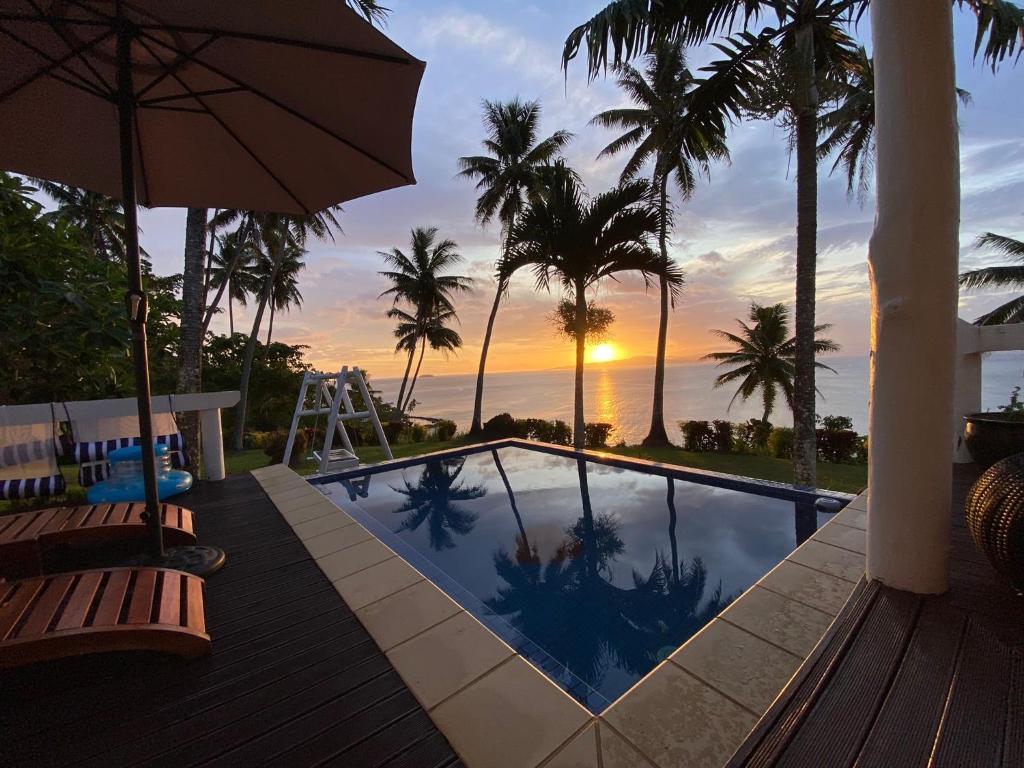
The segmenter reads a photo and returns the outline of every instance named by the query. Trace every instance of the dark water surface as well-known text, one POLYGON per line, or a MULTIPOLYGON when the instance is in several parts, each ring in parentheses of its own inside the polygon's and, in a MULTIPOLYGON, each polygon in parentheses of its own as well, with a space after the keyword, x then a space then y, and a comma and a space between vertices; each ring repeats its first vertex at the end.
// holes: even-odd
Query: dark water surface
POLYGON ((496 450, 454 456, 324 485, 333 499, 547 675, 598 714, 788 554, 828 518, 805 504, 517 447, 503 447, 496 450))

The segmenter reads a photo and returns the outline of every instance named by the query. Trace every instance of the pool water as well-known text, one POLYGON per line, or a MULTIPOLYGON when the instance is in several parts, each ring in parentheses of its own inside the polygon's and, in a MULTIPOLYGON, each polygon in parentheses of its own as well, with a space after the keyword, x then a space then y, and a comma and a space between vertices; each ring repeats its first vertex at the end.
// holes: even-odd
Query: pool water
MULTIPOLYGON (((351 472, 319 481, 333 500, 596 715, 603 710, 779 562, 829 518, 813 508, 814 495, 795 501, 761 494, 633 469, 517 446, 433 458, 378 473, 351 472)), ((748 488, 779 495, 779 490, 751 483, 748 488)))

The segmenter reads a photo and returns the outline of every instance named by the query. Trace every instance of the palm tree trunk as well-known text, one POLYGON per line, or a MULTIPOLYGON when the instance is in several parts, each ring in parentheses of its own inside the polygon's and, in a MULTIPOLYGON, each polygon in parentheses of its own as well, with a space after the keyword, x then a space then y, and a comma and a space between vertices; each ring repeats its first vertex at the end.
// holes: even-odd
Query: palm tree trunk
POLYGON ((232 338, 234 334, 233 309, 233 304, 231 296, 230 287, 229 285, 228 294, 228 303, 229 325, 229 331, 232 338))
POLYGON ((673 581, 678 585, 680 576, 679 569, 679 565, 678 544, 676 536, 677 514, 674 497, 675 493, 674 479, 670 477, 667 480, 667 504, 669 512, 669 530, 671 557, 671 568, 673 581))
MULTIPOLYGON (((660 278, 660 312, 652 406, 652 416, 648 434, 641 443, 645 447, 667 447, 671 445, 664 423, 664 393, 669 307, 669 291, 667 279, 663 274, 660 278)), ((668 173, 661 173, 659 199, 661 219, 659 234, 660 252, 663 266, 668 266, 667 239, 667 193, 668 173)))
POLYGON ((482 419, 482 403, 486 362, 494 324, 499 308, 502 296, 506 288, 505 281, 499 280, 491 310, 487 323, 483 340, 476 384, 473 415, 469 435, 479 435, 483 432, 482 419))
POLYGON ((427 339, 424 335, 422 342, 420 354, 415 371, 410 383, 408 392, 406 396, 406 400, 402 408, 403 413, 407 410, 412 400, 412 395, 422 363, 427 343, 427 339))
POLYGON ((585 428, 583 398, 584 394, 583 380, 584 372, 586 325, 586 315, 587 309, 585 291, 585 283, 581 280, 577 280, 575 285, 576 321, 576 346, 574 396, 574 417, 573 436, 574 446, 578 449, 584 447, 585 428))
POLYGON ((203 322, 203 334, 207 331, 213 316, 238 265, 244 250, 245 241, 245 237, 242 237, 234 256, 228 266, 227 271, 213 301, 206 310, 206 315, 203 322))
POLYGON ((269 302, 270 311, 267 340, 265 345, 269 348, 271 342, 275 312, 275 298, 272 291, 269 302))
POLYGON ((409 351, 407 364, 400 388, 396 404, 396 408, 401 415, 402 411, 402 404, 415 352, 415 346, 412 346, 409 351))
POLYGON ((248 392, 254 358, 258 342, 258 335, 264 312, 269 301, 272 288, 284 254, 283 244, 278 244, 274 253, 271 272, 265 280, 260 293, 260 299, 250 335, 246 345, 239 389, 240 397, 236 410, 235 429, 233 439, 235 450, 242 450, 247 410, 248 392))
POLYGON ((517 525, 519 529, 522 550, 526 552, 530 552, 530 547, 525 529, 510 482, 504 469, 496 449, 492 449, 492 457, 498 472, 504 484, 517 525))
POLYGON ((813 110, 805 110, 797 117, 797 246, 796 273, 794 384, 794 452, 793 456, 794 482, 798 487, 813 488, 816 484, 815 399, 814 338, 816 278, 816 202, 817 192, 816 169, 816 116, 813 110))
MULTIPOLYGON (((199 392, 201 388, 203 289, 204 249, 207 221, 207 208, 188 208, 186 224, 180 329, 178 391, 185 393, 199 392)), ((180 423, 186 451, 192 462, 189 468, 194 472, 199 465, 200 443, 198 412, 187 412, 182 415, 180 423)))
POLYGON ((215 246, 215 229, 213 225, 213 221, 219 213, 219 209, 215 209, 213 219, 211 219, 208 227, 209 233, 209 243, 206 255, 206 265, 203 283, 202 305, 204 313, 207 306, 207 302, 209 297, 209 290, 212 277, 212 265, 215 246))

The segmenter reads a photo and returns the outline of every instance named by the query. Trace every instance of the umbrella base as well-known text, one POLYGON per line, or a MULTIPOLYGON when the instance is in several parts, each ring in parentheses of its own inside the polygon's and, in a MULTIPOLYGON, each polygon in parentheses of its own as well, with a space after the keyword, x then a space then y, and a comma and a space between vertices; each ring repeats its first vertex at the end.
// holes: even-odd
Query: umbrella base
POLYGON ((132 557, 124 564, 134 566, 146 566, 168 568, 182 571, 205 578, 217 572, 224 566, 226 559, 226 553, 220 548, 202 545, 190 545, 167 548, 163 558, 156 558, 149 554, 143 554, 132 557))

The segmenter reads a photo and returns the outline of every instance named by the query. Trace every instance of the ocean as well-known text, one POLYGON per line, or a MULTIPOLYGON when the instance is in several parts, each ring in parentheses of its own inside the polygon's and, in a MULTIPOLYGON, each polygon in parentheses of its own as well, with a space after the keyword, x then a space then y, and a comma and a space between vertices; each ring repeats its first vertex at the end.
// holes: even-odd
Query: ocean
MULTIPOLYGON (((650 419, 650 399, 653 381, 653 367, 620 363, 603 366, 588 364, 585 374, 585 420, 613 423, 611 442, 637 443, 646 435, 650 419)), ((505 411, 518 418, 531 417, 572 421, 573 393, 573 372, 570 368, 538 371, 489 373, 485 379, 483 419, 505 411)), ((679 438, 678 421, 691 419, 740 421, 761 416, 762 409, 759 398, 728 405, 735 389, 713 389, 713 380, 719 371, 713 363, 673 363, 666 367, 666 426, 674 440, 679 438)), ((817 409, 818 414, 850 416, 858 433, 867 432, 869 366, 867 357, 835 357, 824 360, 838 373, 819 371, 817 377, 820 393, 817 409)), ((462 431, 468 428, 472 415, 476 374, 421 376, 414 393, 417 405, 412 415, 452 419, 462 431)), ((1007 403, 1013 386, 1024 385, 1024 352, 999 352, 986 355, 983 365, 983 409, 990 410, 1007 403)), ((373 378, 372 385, 382 391, 385 400, 395 400, 401 379, 373 378)), ((791 426, 792 415, 781 399, 770 420, 777 425, 791 426)))

